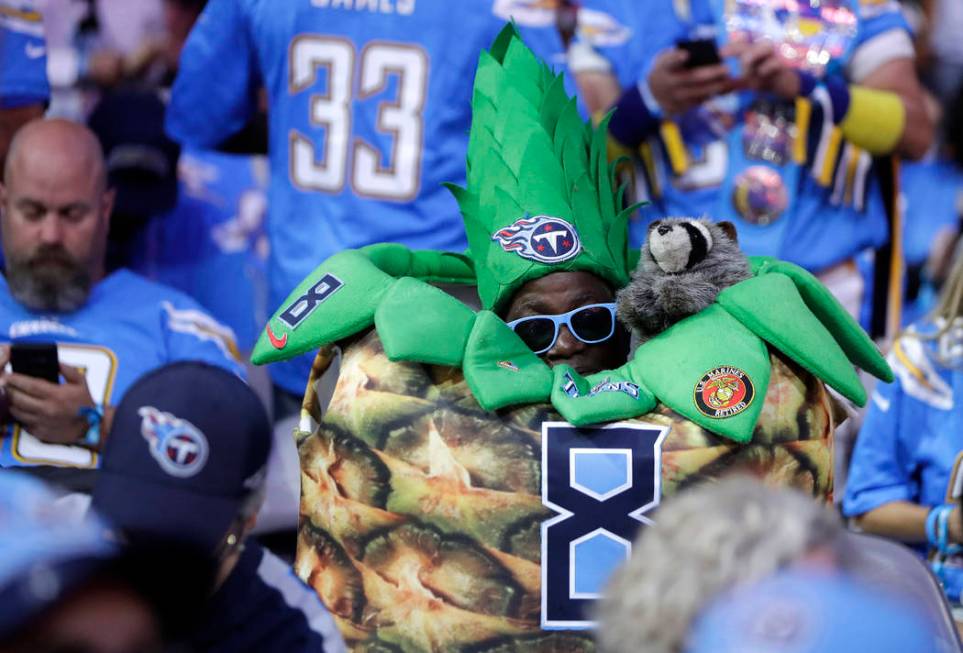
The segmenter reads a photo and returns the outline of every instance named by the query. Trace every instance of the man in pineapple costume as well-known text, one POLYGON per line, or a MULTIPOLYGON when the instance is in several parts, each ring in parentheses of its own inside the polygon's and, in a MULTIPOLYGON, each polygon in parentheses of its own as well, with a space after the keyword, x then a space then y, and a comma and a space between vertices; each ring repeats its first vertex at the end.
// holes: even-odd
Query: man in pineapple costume
POLYGON ((354 651, 593 651, 591 610, 611 571, 629 555, 632 540, 661 499, 685 486, 735 470, 748 470, 774 484, 793 485, 826 502, 832 498, 832 436, 837 412, 823 382, 859 404, 866 401, 853 364, 885 379, 892 375, 878 351, 823 287, 801 268, 772 259, 752 260, 753 277, 724 290, 714 304, 642 344, 626 363, 601 372, 539 357, 501 318, 521 288, 557 273, 588 273, 614 290, 627 284, 634 261, 627 244, 627 220, 605 154, 605 123, 594 129, 581 120, 559 77, 536 59, 509 25, 480 60, 475 85, 466 189, 453 188, 465 218, 471 255, 409 250, 389 243, 340 253, 321 264, 268 323, 252 358, 259 364, 319 349, 296 434, 302 466, 302 498, 296 572, 318 591, 354 651), (483 309, 476 311, 437 287, 448 284, 476 285, 483 309))

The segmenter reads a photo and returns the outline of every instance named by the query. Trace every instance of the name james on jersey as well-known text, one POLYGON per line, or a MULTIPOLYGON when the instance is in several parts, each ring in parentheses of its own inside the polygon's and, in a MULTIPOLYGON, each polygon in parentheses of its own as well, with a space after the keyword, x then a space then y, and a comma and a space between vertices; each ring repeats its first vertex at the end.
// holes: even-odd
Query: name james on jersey
POLYGON ((406 15, 410 15, 415 11, 416 0, 312 0, 312 5, 319 8, 330 9, 340 9, 360 11, 366 10, 373 13, 406 15))

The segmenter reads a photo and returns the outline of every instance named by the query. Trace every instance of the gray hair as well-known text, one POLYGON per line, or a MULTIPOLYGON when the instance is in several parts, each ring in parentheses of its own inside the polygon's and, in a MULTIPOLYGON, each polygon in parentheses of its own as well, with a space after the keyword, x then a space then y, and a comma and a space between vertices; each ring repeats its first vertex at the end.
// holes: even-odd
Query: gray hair
POLYGON ((835 548, 843 528, 837 515, 807 496, 794 490, 769 488, 748 477, 735 477, 693 488, 666 502, 654 516, 655 524, 645 527, 635 542, 631 559, 614 574, 599 608, 598 642, 600 653, 679 653, 691 624, 703 606, 717 594, 735 586, 759 580, 818 547, 828 545, 835 548))

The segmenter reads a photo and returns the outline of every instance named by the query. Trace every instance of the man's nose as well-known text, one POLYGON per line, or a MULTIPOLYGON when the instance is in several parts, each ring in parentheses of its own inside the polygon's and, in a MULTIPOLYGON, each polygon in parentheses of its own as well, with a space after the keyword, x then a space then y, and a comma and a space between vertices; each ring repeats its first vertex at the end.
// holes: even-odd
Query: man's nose
POLYGON ((43 243, 48 244, 54 244, 62 242, 63 230, 61 222, 56 216, 48 215, 42 221, 40 225, 40 238, 43 243))
POLYGON ((564 324, 560 328, 558 338, 551 350, 547 353, 548 357, 561 359, 568 358, 585 348, 585 343, 577 339, 564 324))

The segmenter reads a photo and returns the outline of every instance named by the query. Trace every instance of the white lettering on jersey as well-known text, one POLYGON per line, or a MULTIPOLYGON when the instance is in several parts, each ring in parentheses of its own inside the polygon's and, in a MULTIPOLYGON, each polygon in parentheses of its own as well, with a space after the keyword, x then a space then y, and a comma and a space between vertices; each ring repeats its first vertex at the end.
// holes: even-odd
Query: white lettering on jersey
POLYGON ((405 15, 410 15, 414 13, 416 0, 312 0, 312 5, 319 8, 330 9, 339 9, 359 11, 368 11, 373 13, 405 15))
POLYGON ((74 328, 50 319, 40 319, 36 320, 32 320, 13 322, 9 328, 8 336, 13 339, 43 334, 54 334, 78 337, 79 333, 74 328))
POLYGON ((891 400, 885 398, 877 392, 873 392, 872 399, 873 403, 877 405, 882 412, 888 412, 891 406, 891 400))
POLYGON ((952 410, 954 405, 952 388, 941 377, 922 340, 912 335, 906 335, 896 341, 890 354, 887 358, 895 374, 900 381, 906 394, 938 410, 952 410))
POLYGON ((167 313, 168 319, 168 326, 172 331, 191 335, 199 339, 214 342, 228 358, 240 360, 240 354, 236 342, 236 338, 233 331, 202 312, 190 309, 177 309, 169 302, 163 302, 162 306, 167 313))

